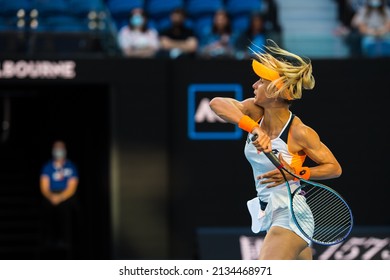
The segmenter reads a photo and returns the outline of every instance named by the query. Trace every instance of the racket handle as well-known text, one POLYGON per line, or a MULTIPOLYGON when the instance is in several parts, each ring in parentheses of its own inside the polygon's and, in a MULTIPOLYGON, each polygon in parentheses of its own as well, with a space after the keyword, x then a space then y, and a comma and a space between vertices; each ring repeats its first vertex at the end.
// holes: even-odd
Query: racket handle
MULTIPOLYGON (((283 167, 282 163, 279 160, 273 152, 264 152, 264 153, 270 161, 274 164, 277 169, 282 169, 283 167)), ((256 134, 254 134, 251 139, 252 142, 256 140, 258 137, 258 135, 256 134)))

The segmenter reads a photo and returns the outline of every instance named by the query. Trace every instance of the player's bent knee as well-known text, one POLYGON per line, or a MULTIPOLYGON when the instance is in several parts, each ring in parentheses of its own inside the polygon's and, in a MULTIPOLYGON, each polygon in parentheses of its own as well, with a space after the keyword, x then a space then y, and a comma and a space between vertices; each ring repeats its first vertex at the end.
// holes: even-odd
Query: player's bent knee
POLYGON ((263 244, 260 254, 259 259, 264 260, 278 260, 301 259, 311 259, 311 251, 306 242, 294 232, 290 230, 280 227, 275 226, 270 229, 265 238, 263 244))

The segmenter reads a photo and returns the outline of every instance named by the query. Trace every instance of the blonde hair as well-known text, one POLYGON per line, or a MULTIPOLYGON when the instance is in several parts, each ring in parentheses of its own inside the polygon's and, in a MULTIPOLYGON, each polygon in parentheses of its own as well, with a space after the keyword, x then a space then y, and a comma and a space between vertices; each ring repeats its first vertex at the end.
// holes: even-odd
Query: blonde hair
POLYGON ((280 48, 275 42, 270 39, 267 39, 267 46, 263 46, 267 49, 264 51, 257 52, 250 48, 260 63, 279 73, 280 78, 275 80, 270 83, 267 89, 267 97, 274 98, 279 96, 288 100, 301 98, 303 89, 309 90, 314 88, 315 84, 315 80, 312 74, 312 65, 310 59, 306 58, 304 59, 297 55, 280 48))

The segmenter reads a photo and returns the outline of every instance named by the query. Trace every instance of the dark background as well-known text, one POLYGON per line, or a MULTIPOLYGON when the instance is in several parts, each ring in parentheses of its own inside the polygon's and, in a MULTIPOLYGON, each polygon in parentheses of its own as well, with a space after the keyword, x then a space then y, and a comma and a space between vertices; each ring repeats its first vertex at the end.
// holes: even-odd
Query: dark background
POLYGON ((2 87, 0 93, 3 103, 8 97, 11 113, 9 138, 0 145, 1 153, 2 202, 0 207, 3 220, 1 224, 2 228, 2 243, 1 251, 7 256, 13 258, 37 257, 37 252, 35 246, 39 245, 41 234, 41 218, 40 211, 42 204, 39 188, 39 178, 42 167, 51 157, 51 148, 54 141, 60 139, 64 140, 68 147, 68 156, 76 165, 81 175, 78 196, 82 208, 78 212, 81 223, 77 229, 77 245, 79 249, 74 257, 81 258, 106 257, 108 242, 100 243, 101 239, 108 240, 108 231, 96 229, 108 226, 108 201, 105 197, 109 194, 108 185, 109 121, 108 105, 109 97, 107 87, 99 87, 91 84, 74 86, 64 84, 60 85, 40 84, 26 85, 18 84, 14 86, 8 85, 2 87), (21 255, 17 254, 20 250, 21 255))
MULTIPOLYGON (((246 134, 236 140, 189 140, 188 135, 187 97, 189 84, 229 83, 241 84, 245 98, 253 95, 252 85, 256 80, 248 61, 216 60, 182 60, 76 59, 76 78, 71 80, 0 79, 1 104, 9 100, 12 107, 10 135, 0 146, 0 173, 2 178, 0 188, 0 257, 6 259, 30 259, 39 258, 40 223, 38 209, 40 199, 39 186, 39 173, 43 163, 50 158, 51 142, 59 137, 68 143, 69 156, 80 169, 79 193, 81 204, 78 246, 75 258, 90 259, 199 259, 197 229, 211 227, 250 227, 250 219, 245 202, 256 195, 250 166, 245 159, 243 151, 246 134)), ((389 152, 385 135, 387 124, 387 93, 386 84, 389 72, 389 59, 361 59, 337 60, 313 60, 313 67, 317 85, 313 91, 304 92, 303 99, 294 103, 290 109, 318 132, 322 140, 333 152, 344 168, 341 178, 321 182, 332 187, 342 194, 351 205, 357 226, 390 226, 390 219, 386 212, 387 198, 390 192, 386 185, 387 175, 386 169, 389 152)))

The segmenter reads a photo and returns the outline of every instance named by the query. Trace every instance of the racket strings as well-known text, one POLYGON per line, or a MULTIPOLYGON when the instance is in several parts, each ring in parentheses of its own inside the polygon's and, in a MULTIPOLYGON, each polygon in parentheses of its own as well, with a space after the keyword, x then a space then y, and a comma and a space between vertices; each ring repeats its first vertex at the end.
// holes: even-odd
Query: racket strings
POLYGON ((301 186, 301 187, 298 193, 297 192, 293 195, 292 208, 296 220, 299 226, 307 235, 307 236, 313 240, 323 244, 335 243, 339 240, 344 239, 350 232, 352 225, 352 218, 349 207, 346 204, 337 194, 327 189, 306 184, 308 185, 301 186))
POLYGON ((326 200, 327 205, 332 206, 332 212, 334 213, 338 213, 340 222, 342 219, 344 214, 346 219, 350 218, 349 217, 349 211, 344 211, 342 210, 346 208, 345 207, 344 203, 335 195, 328 191, 324 191, 322 196, 321 197, 321 201, 317 199, 308 200, 310 200, 310 207, 312 210, 312 212, 319 211, 313 215, 315 216, 324 215, 326 215, 327 219, 325 218, 323 219, 323 223, 328 222, 334 218, 333 215, 328 215, 328 214, 330 210, 329 208, 323 207, 325 206, 323 201, 326 200))

